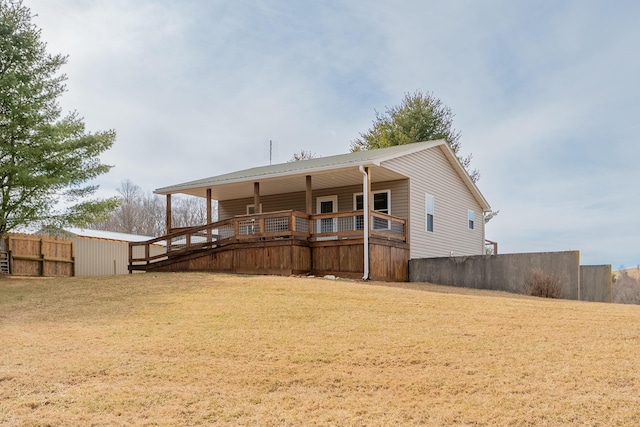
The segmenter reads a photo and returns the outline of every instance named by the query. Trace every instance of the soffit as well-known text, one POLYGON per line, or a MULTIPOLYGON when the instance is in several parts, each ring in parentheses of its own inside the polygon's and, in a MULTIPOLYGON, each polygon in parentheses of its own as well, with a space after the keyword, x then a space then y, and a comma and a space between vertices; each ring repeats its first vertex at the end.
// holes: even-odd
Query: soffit
MULTIPOLYGON (((317 190, 354 185, 362 185, 363 176, 357 167, 346 168, 308 174, 304 173, 297 175, 275 178, 265 178, 255 181, 260 183, 259 191, 261 196, 306 191, 306 175, 312 175, 312 189, 317 190)), ((180 193, 201 197, 206 197, 206 189, 211 187, 212 199, 222 201, 242 198, 253 197, 254 193, 254 182, 241 182, 186 189, 180 193)), ((387 169, 376 166, 370 166, 370 171, 372 183, 405 179, 405 176, 387 169)))

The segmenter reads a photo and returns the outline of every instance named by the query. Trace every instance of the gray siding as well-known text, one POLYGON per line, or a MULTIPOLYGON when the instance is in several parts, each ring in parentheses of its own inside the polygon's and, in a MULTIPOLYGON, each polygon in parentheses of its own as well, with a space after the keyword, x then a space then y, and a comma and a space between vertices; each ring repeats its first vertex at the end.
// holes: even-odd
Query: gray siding
MULTIPOLYGON (((305 192, 298 192, 267 196, 261 196, 262 212, 270 212, 288 210, 305 211, 305 192)), ((223 201, 218 201, 218 216, 219 220, 229 219, 235 216, 246 214, 246 206, 255 203, 252 197, 246 198, 223 201)))
MULTIPOLYGON (((372 184, 372 191, 391 190, 391 215, 404 219, 408 219, 408 179, 376 183, 372 184)), ((265 196, 261 196, 262 212, 269 212, 287 210, 305 211, 305 192, 296 192, 284 194, 265 196)), ((316 197, 338 195, 338 212, 353 210, 354 193, 362 193, 362 186, 346 186, 332 189, 313 190, 313 212, 316 213, 316 197)), ((246 206, 253 204, 253 198, 245 198, 223 201, 219 201, 218 205, 219 219, 224 220, 234 216, 246 214, 246 206)))
POLYGON ((409 177, 409 193, 410 197, 409 214, 410 258, 420 258, 449 256, 452 251, 455 256, 468 255, 480 255, 484 253, 484 225, 482 208, 464 183, 440 148, 436 147, 428 150, 383 162, 382 166, 409 177), (432 233, 426 231, 425 194, 433 195, 435 200, 434 219, 434 229, 432 233), (475 217, 474 230, 468 229, 468 210, 473 210, 475 217))

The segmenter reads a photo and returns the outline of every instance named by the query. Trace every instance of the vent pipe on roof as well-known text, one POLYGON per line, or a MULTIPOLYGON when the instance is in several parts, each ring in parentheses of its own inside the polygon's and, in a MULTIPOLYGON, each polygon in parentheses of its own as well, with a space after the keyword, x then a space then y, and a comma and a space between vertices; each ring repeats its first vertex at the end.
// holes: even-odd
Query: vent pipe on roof
POLYGON ((369 180, 368 172, 361 164, 359 167, 360 172, 363 174, 363 216, 364 224, 363 222, 364 252, 364 269, 363 280, 368 280, 369 278, 369 206, 369 187, 368 178, 369 180))

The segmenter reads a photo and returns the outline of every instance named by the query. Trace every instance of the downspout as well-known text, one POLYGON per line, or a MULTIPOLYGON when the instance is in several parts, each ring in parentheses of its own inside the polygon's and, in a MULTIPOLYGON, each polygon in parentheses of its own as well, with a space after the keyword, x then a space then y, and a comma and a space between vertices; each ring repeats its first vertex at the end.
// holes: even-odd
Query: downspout
POLYGON ((359 169, 363 176, 363 217, 364 221, 363 226, 364 254, 364 273, 362 279, 367 281, 369 278, 369 208, 368 174, 364 167, 360 164, 359 169))

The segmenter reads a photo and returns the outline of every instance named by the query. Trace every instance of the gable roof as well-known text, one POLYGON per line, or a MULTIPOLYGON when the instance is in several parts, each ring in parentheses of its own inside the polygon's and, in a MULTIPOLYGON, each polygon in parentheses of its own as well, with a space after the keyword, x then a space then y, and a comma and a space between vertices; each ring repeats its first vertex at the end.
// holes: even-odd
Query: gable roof
MULTIPOLYGON (((356 169, 360 166, 371 166, 378 167, 375 174, 380 175, 380 180, 389 180, 407 178, 394 172, 384 169, 382 162, 436 147, 441 148, 467 186, 485 209, 489 209, 489 205, 468 175, 445 140, 435 140, 351 153, 257 167, 182 183, 157 189, 153 192, 161 195, 180 193, 202 196, 204 189, 225 186, 239 188, 235 184, 261 182, 299 176, 314 175, 314 188, 326 188, 317 179, 331 181, 328 177, 341 169, 343 174, 350 173, 351 179, 361 183, 362 177, 356 169)), ((261 194, 265 194, 261 187, 261 194)))

